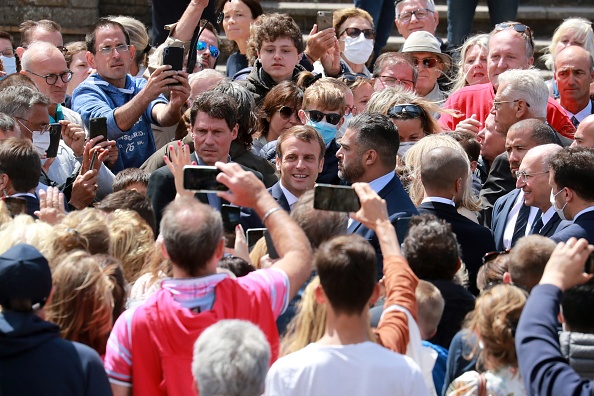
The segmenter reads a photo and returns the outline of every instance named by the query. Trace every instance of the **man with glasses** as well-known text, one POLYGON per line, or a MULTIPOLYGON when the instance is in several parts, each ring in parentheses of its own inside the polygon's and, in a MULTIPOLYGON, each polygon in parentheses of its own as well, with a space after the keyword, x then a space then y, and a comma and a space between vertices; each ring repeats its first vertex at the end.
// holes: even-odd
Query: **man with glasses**
MULTIPOLYGON (((517 22, 505 22, 497 25, 490 34, 487 61, 487 67, 490 82, 464 87, 450 95, 443 108, 461 111, 463 117, 456 117, 443 113, 438 121, 444 130, 455 130, 458 123, 475 115, 478 121, 483 124, 487 116, 491 111, 495 95, 500 85, 499 76, 506 71, 512 69, 528 69, 532 67, 534 60, 534 43, 530 27, 517 22)), ((550 125, 558 132, 564 136, 571 138, 576 130, 559 104, 553 98, 548 98, 546 117, 550 125)), ((528 93, 523 89, 515 95, 522 95, 528 93)))
MULTIPOLYGON (((425 31, 435 36, 437 26, 439 22, 439 16, 433 0, 395 0, 395 24, 399 33, 402 35, 405 40, 415 31, 425 31)), ((443 41, 439 40, 441 51, 445 53, 446 45, 443 41)))
POLYGON ((393 87, 400 86, 410 91, 414 90, 418 75, 418 71, 414 66, 409 56, 401 53, 393 52, 386 52, 378 57, 374 65, 373 76, 372 82, 373 82, 374 91, 378 92, 387 87, 393 87))
POLYGON ((88 125, 92 117, 107 117, 107 138, 115 140, 119 151, 118 161, 110 168, 116 173, 125 168, 141 166, 156 149, 151 124, 170 126, 178 123, 182 114, 182 108, 190 93, 190 89, 186 72, 172 70, 170 65, 162 65, 153 72, 148 80, 135 78, 128 74, 135 52, 125 28, 119 23, 102 18, 92 28, 86 39, 88 63, 97 70, 74 90, 72 103, 73 109, 81 114, 84 122, 88 125), (170 100, 165 99, 162 93, 168 89, 170 93, 170 100))

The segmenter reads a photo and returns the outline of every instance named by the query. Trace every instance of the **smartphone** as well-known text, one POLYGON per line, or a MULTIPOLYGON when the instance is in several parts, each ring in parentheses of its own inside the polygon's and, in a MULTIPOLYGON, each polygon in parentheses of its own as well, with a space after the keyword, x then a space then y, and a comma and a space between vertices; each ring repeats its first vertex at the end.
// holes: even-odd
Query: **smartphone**
POLYGON ((228 188, 223 184, 216 181, 216 177, 221 171, 214 166, 206 166, 186 165, 183 169, 183 184, 185 189, 196 192, 205 193, 214 193, 222 191, 228 191, 228 188))
POLYGON ((355 191, 352 187, 317 183, 314 187, 314 209, 344 212, 357 212, 361 207, 359 199, 355 191))
POLYGON ((49 133, 50 131, 50 144, 46 152, 46 158, 53 158, 57 156, 57 154, 61 137, 61 133, 62 125, 59 123, 51 123, 49 133))
POLYGON ((317 23, 318 32, 333 27, 333 13, 329 11, 318 11, 317 14, 317 18, 316 25, 317 23))
POLYGON ((240 207, 234 205, 222 204, 221 209, 221 214, 224 228, 226 232, 231 232, 235 233, 235 228, 239 225, 240 219, 240 207))
POLYGON ((396 219, 395 229, 398 239, 398 240, 401 244, 404 240, 407 234, 409 229, 409 225, 412 217, 408 216, 410 217, 400 217, 396 219))
POLYGON ((89 169, 90 170, 94 169, 94 165, 98 155, 98 150, 95 150, 91 159, 89 169))
POLYGON ((27 213, 27 202, 25 198, 19 197, 3 197, 2 199, 5 203, 9 213, 13 218, 20 214, 27 213))
POLYGON ((263 236, 264 238, 264 234, 267 229, 265 228, 252 228, 247 230, 246 235, 247 242, 249 250, 251 251, 258 240, 260 240, 263 236))
POLYGON ((172 70, 181 71, 183 70, 184 50, 182 47, 174 47, 168 46, 164 48, 163 53, 162 60, 162 64, 171 66, 172 70))
POLYGON ((92 139, 102 134, 103 138, 100 142, 107 141, 107 130, 106 117, 98 117, 96 118, 91 118, 89 122, 89 138, 92 139))
POLYGON ((270 259, 278 259, 279 257, 278 253, 272 240, 270 233, 266 230, 264 233, 265 243, 266 241, 267 251, 270 259))

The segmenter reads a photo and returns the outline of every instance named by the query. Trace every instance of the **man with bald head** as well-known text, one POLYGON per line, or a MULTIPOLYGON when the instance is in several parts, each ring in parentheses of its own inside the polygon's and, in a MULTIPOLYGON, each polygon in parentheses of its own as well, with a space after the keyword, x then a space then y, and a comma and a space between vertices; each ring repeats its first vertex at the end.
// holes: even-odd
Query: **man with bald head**
POLYGON ((456 207, 461 201, 465 191, 468 187, 469 165, 468 159, 452 148, 440 147, 428 152, 423 158, 421 165, 421 179, 426 193, 426 197, 418 208, 419 214, 428 213, 433 214, 449 223, 462 249, 463 259, 469 273, 469 289, 474 295, 479 294, 476 285, 476 277, 479 268, 482 264, 482 258, 486 253, 496 250, 492 235, 487 228, 475 223, 457 212, 456 207))
POLYGON ((555 62, 555 71, 554 78, 559 91, 559 102, 576 128, 582 120, 589 115, 594 114, 594 108, 592 100, 590 98, 590 85, 594 78, 594 61, 591 54, 583 48, 575 45, 565 47, 556 55, 555 62))
POLYGON ((552 206, 550 199, 550 186, 548 183, 548 177, 550 170, 550 165, 552 157, 558 152, 562 150, 562 147, 556 144, 547 144, 534 147, 526 152, 517 173, 516 187, 522 190, 524 197, 524 201, 527 206, 539 208, 541 216, 536 219, 529 233, 532 234, 539 234, 548 237, 552 236, 557 230, 561 229, 569 223, 567 222, 563 223, 561 219, 552 206))
POLYGON ((594 115, 590 115, 585 118, 580 123, 574 136, 574 140, 571 145, 572 147, 579 146, 585 147, 594 148, 594 115))

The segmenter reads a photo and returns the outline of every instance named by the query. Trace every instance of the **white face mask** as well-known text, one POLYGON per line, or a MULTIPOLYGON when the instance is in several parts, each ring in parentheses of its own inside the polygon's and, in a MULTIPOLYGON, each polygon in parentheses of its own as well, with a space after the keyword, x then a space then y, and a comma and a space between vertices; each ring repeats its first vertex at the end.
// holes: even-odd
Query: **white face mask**
POLYGON ((565 204, 562 208, 558 208, 555 200, 556 196, 560 194, 563 190, 559 190, 557 194, 553 194, 553 192, 551 189, 550 201, 552 205, 554 210, 559 216, 561 220, 567 220, 566 216, 565 216, 563 211, 567 205, 568 203, 569 202, 565 202, 565 204))
POLYGON ((17 72, 16 63, 16 57, 6 57, 2 55, 0 55, 0 60, 1 60, 4 67, 4 71, 8 74, 7 75, 13 74, 17 72))
POLYGON ((343 123, 341 127, 338 130, 336 134, 336 139, 342 138, 341 137, 345 134, 347 127, 348 122, 353 116, 351 112, 350 114, 346 115, 343 116, 343 123))
POLYGON ((33 144, 40 156, 46 155, 46 152, 50 145, 50 132, 48 131, 43 133, 39 131, 32 131, 32 138, 33 144))
POLYGON ((363 32, 357 38, 345 37, 345 46, 344 55, 346 59, 354 64, 364 64, 369 58, 373 50, 374 46, 374 41, 370 39, 366 39, 363 32))
POLYGON ((404 158, 408 150, 418 142, 401 142, 399 146, 398 153, 401 159, 404 158))

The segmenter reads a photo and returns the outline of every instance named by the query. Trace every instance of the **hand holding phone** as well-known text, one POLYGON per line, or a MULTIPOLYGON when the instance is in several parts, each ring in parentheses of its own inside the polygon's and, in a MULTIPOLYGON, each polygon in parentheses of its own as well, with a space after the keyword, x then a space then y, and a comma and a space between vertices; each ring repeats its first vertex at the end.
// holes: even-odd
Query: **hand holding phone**
POLYGON ((49 132, 50 134, 50 144, 46 152, 46 158, 53 158, 57 156, 58 149, 61 136, 62 125, 59 123, 51 123, 49 132))
POLYGON ((314 187, 314 209, 344 212, 357 212, 361 207, 359 198, 353 188, 349 186, 343 186, 317 183, 314 187))
POLYGON ((89 138, 92 139, 98 136, 103 136, 103 139, 99 142, 103 142, 107 140, 107 130, 106 117, 97 117, 95 118, 91 118, 89 122, 89 138))
POLYGON ((208 166, 186 165, 183 169, 183 185, 184 189, 201 193, 215 193, 223 191, 229 191, 228 187, 216 180, 217 175, 222 172, 217 167, 213 166, 208 166))

